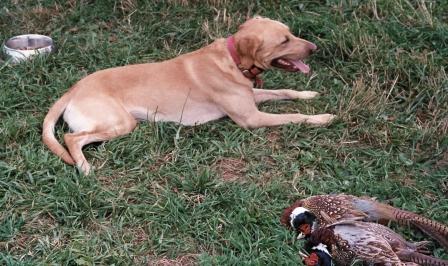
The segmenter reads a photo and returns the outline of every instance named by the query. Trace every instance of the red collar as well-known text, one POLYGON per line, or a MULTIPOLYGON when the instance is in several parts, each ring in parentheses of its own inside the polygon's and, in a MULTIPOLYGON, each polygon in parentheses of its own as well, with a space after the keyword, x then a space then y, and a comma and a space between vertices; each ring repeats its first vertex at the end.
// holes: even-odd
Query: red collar
POLYGON ((235 47, 235 40, 233 36, 229 36, 226 41, 227 45, 227 48, 233 60, 242 73, 245 77, 255 82, 255 87, 262 87, 263 83, 263 81, 258 77, 256 76, 263 72, 263 69, 260 68, 254 65, 251 68, 247 69, 243 69, 241 65, 241 61, 235 47))

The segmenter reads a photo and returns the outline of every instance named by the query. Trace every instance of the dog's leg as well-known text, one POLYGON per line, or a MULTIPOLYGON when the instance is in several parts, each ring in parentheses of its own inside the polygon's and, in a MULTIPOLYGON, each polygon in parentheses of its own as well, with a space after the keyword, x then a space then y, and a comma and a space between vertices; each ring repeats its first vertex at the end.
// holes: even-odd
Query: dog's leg
POLYGON ((319 95, 319 93, 318 92, 310 91, 298 91, 287 89, 271 90, 259 89, 255 89, 254 87, 253 91, 256 103, 259 103, 264 102, 270 100, 276 100, 299 99, 311 99, 319 95))
POLYGON ((247 128, 254 128, 274 126, 282 125, 292 123, 304 123, 314 125, 325 125, 331 122, 336 116, 331 114, 308 115, 300 114, 301 113, 293 114, 274 114, 262 112, 257 110, 257 111, 246 117, 241 119, 235 119, 234 121, 241 126, 247 128))
POLYGON ((258 110, 254 100, 252 100, 247 97, 243 97, 238 97, 221 98, 221 101, 225 110, 227 115, 240 126, 246 128, 256 128, 270 126, 275 126, 292 123, 305 123, 315 125, 325 125, 331 122, 336 116, 331 114, 307 115, 298 113, 294 114, 273 114, 262 112, 258 110))
POLYGON ((93 142, 102 141, 108 140, 118 136, 124 135, 130 133, 135 127, 137 123, 135 119, 131 119, 133 120, 128 120, 124 123, 120 125, 112 125, 108 127, 101 126, 101 130, 99 130, 88 132, 84 131, 73 133, 69 133, 64 135, 64 139, 70 153, 76 164, 78 168, 83 174, 88 175, 91 169, 90 165, 87 161, 82 151, 83 146, 93 142))

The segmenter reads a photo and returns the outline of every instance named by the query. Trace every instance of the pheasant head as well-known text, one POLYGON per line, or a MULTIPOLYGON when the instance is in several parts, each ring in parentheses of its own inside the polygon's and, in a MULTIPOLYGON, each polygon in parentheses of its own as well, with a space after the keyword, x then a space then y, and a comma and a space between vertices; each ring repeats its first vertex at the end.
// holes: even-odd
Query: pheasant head
POLYGON ((303 261, 306 266, 332 266, 333 264, 331 255, 325 244, 319 243, 318 245, 314 246, 311 248, 311 252, 308 256, 304 257, 303 256, 303 261))
POLYGON ((317 228, 318 224, 317 218, 311 211, 304 207, 301 201, 299 200, 292 205, 286 209, 284 211, 281 218, 281 223, 287 227, 292 229, 298 233, 298 239, 302 238, 307 237, 317 228))

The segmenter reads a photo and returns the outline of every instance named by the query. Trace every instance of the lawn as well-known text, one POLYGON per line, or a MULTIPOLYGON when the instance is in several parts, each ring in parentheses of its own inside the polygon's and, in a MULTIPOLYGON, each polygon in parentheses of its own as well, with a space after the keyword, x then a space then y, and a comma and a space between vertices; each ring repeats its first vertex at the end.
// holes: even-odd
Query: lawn
MULTIPOLYGON (((0 4, 0 40, 24 33, 39 33, 53 36, 58 49, 52 56, 13 66, 5 60, 0 62, 0 265, 58 264, 79 265, 126 265, 137 264, 180 265, 194 264, 213 265, 296 265, 301 263, 298 254, 301 244, 278 223, 282 210, 296 199, 322 193, 346 193, 371 196, 400 208, 416 212, 445 223, 448 217, 448 1, 384 0, 234 1, 72 0, 64 1, 36 0, 2 0, 0 4), (307 101, 289 101, 265 103, 259 108, 268 112, 336 113, 339 119, 327 127, 320 128, 298 125, 248 130, 240 128, 228 118, 200 126, 183 127, 173 123, 142 123, 130 135, 84 148, 86 157, 96 169, 91 176, 82 176, 71 166, 65 164, 42 144, 40 137, 43 119, 50 105, 79 79, 97 70, 127 64, 160 61, 200 48, 217 38, 231 35, 245 19, 256 14, 279 20, 289 25, 294 33, 317 44, 320 50, 307 61, 314 73, 307 75, 271 70, 263 75, 266 88, 285 88, 320 91, 321 97, 307 101)), ((424 235, 407 227, 394 227, 407 238, 416 241, 427 240, 424 235)), ((448 259, 448 253, 435 243, 431 248, 436 256, 448 259)), ((61 122, 56 128, 60 141, 68 127, 61 122)))

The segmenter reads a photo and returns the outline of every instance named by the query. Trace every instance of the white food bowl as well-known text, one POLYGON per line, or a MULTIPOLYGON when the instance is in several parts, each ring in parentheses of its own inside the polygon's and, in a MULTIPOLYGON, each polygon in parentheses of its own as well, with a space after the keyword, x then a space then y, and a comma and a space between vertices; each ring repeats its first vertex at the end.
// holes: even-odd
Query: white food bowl
POLYGON ((6 56, 9 57, 11 62, 16 63, 30 59, 36 55, 42 55, 51 53, 55 49, 54 44, 52 38, 43 35, 35 34, 27 34, 23 35, 15 36, 6 41, 3 46, 3 50, 6 56))

